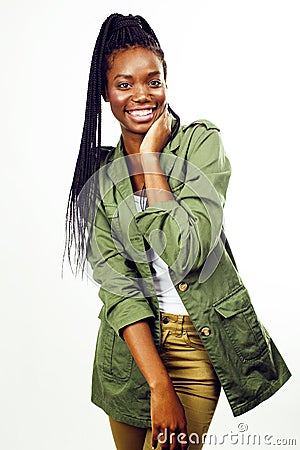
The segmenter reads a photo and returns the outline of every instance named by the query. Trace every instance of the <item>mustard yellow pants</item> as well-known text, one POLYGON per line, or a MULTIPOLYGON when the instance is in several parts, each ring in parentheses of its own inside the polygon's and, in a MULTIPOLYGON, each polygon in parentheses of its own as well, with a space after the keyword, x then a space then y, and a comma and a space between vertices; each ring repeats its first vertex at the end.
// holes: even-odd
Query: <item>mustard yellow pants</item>
MULTIPOLYGON (((199 336, 192 323, 189 316, 175 315, 167 313, 161 313, 162 343, 160 351, 161 358, 164 363, 185 411, 187 421, 189 450, 200 450, 203 446, 203 434, 207 432, 217 404, 220 393, 220 384, 199 336)), ((151 429, 145 429, 118 422, 109 417, 113 437, 117 450, 151 450, 151 429)), ((159 443, 157 449, 161 449, 159 443)))

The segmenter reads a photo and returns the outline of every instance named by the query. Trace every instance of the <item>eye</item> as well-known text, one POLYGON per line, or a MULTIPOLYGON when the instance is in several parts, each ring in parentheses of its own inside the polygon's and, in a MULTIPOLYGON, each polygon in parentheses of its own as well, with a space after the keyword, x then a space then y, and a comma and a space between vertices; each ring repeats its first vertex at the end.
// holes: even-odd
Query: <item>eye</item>
POLYGON ((122 89, 128 89, 130 86, 131 85, 127 82, 122 82, 120 83, 116 86, 122 89))
POLYGON ((155 80, 151 80, 149 83, 150 86, 153 87, 161 87, 163 83, 162 82, 162 81, 158 79, 153 79, 155 80))

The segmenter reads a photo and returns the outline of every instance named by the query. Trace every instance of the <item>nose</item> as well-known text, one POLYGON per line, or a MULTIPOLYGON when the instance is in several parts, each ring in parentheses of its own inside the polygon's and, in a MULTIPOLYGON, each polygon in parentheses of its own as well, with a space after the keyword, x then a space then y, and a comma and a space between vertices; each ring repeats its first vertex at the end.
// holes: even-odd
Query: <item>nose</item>
POLYGON ((150 95, 148 86, 143 84, 140 84, 136 85, 133 93, 132 100, 136 102, 145 102, 149 101, 150 95))

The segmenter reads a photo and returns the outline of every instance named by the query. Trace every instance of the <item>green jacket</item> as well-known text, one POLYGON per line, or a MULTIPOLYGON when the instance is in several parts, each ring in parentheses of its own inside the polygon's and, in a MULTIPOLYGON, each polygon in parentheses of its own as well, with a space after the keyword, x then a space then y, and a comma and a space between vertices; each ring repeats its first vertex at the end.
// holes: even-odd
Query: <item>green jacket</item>
POLYGON ((151 272, 146 253, 147 246, 151 246, 168 265, 171 278, 203 342, 235 416, 245 413, 275 393, 290 378, 290 372, 268 333, 257 317, 246 289, 238 273, 222 228, 224 203, 231 171, 230 164, 224 152, 218 128, 208 121, 198 120, 187 126, 181 126, 176 136, 161 152, 160 163, 176 199, 157 203, 137 213, 125 155, 120 142, 116 148, 111 147, 103 148, 103 158, 100 171, 96 174, 101 194, 93 227, 89 230, 92 239, 88 257, 96 282, 100 284, 99 296, 103 303, 99 316, 101 320, 97 341, 92 382, 92 401, 116 420, 141 427, 151 427, 149 387, 119 332, 123 327, 143 319, 148 319, 157 349, 160 344, 160 314, 151 272))

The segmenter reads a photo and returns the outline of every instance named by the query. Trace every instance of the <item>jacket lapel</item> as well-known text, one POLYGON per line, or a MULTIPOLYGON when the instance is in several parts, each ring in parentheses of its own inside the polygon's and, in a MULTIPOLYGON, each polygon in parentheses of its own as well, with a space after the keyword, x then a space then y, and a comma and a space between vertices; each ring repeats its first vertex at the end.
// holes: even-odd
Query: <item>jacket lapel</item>
POLYGON ((130 177, 129 172, 126 161, 126 155, 122 148, 121 139, 120 139, 115 150, 111 152, 108 156, 107 163, 106 172, 116 189, 119 193, 128 206, 128 207, 134 216, 136 213, 136 209, 133 196, 133 192, 130 177))
MULTIPOLYGON (((121 139, 120 139, 115 149, 110 152, 106 161, 106 172, 124 201, 125 201, 134 216, 136 213, 136 207, 134 202, 133 193, 129 172, 126 161, 127 156, 124 152, 121 139)), ((173 159, 172 157, 167 161, 167 157, 161 159, 166 160, 168 164, 164 164, 166 176, 168 176, 174 164, 176 152, 180 146, 180 130, 170 143, 167 144, 163 150, 163 155, 173 155, 173 159)))

